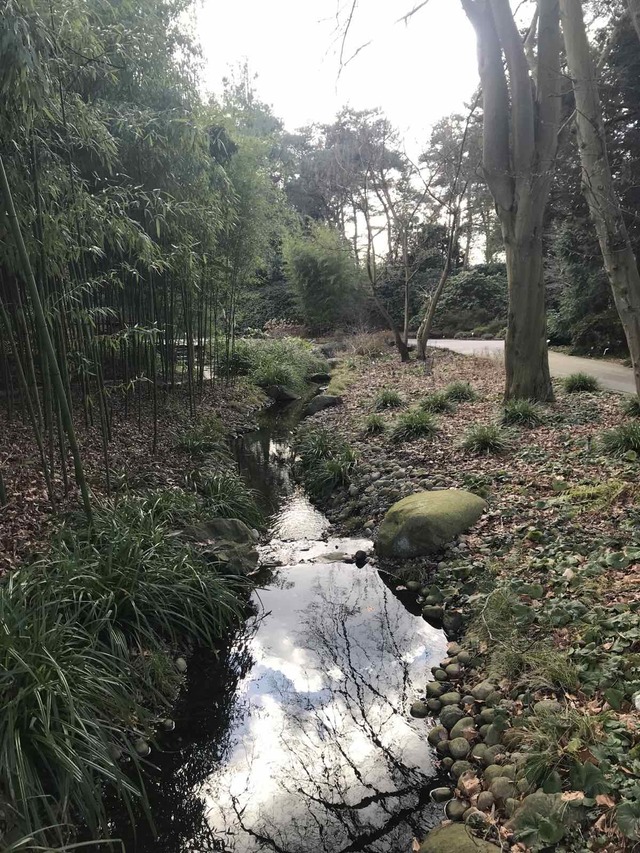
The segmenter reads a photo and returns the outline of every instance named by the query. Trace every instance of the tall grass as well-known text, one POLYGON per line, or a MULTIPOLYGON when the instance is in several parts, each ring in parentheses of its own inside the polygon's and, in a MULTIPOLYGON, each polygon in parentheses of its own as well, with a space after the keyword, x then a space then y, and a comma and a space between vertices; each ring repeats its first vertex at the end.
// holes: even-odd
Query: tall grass
POLYGON ((593 376, 580 372, 569 375, 563 379, 564 389, 569 393, 592 393, 598 391, 600 387, 598 380, 593 376))
POLYGON ((327 371, 327 364, 325 359, 315 354, 310 344, 302 339, 293 337, 287 337, 279 339, 238 339, 235 350, 228 365, 229 372, 233 375, 247 375, 254 384, 264 387, 271 385, 284 385, 293 390, 304 390, 306 377, 314 373, 327 371))
POLYGON ((65 842, 64 828, 80 816, 94 834, 108 831, 101 798, 104 787, 111 787, 129 804, 144 797, 138 750, 139 739, 151 736, 156 714, 165 711, 180 680, 171 655, 192 643, 211 644, 241 618, 238 582, 221 575, 193 549, 171 533, 176 501, 163 502, 154 495, 97 505, 92 528, 64 529, 47 556, 14 573, 0 590, 0 691, 3 703, 0 715, 0 788, 14 817, 16 839, 54 826, 48 835, 65 842))
POLYGON ((396 441, 401 442, 408 441, 420 438, 432 438, 439 431, 438 422, 430 412, 418 408, 409 410, 409 411, 399 416, 392 430, 392 438, 396 441))

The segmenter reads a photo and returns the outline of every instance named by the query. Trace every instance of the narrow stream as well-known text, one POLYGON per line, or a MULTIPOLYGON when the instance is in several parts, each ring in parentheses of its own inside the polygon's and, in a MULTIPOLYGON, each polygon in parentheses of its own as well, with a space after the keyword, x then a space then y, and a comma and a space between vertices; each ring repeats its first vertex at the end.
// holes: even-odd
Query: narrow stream
POLYGON ((135 836, 124 838, 126 853, 202 853, 208 851, 311 853, 350 851, 407 851, 414 836, 422 837, 438 818, 428 795, 436 780, 424 722, 410 719, 409 706, 421 694, 430 666, 444 657, 444 635, 407 611, 370 564, 360 568, 347 560, 358 550, 370 551, 369 540, 331 538, 327 519, 312 506, 291 478, 291 432, 299 417, 299 405, 288 408, 265 413, 259 429, 242 437, 234 447, 238 463, 272 517, 271 540, 262 550, 262 562, 275 567, 268 585, 253 596, 257 614, 218 653, 200 652, 190 662, 187 684, 176 711, 176 728, 151 755, 156 769, 148 785, 157 838, 140 818, 135 836))

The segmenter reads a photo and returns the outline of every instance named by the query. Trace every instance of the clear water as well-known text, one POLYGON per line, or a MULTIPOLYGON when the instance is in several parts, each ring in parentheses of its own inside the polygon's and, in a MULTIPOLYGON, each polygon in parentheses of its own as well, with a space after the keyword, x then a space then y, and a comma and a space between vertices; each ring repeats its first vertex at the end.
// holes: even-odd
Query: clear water
POLYGON ((314 853, 348 851, 404 851, 437 820, 428 792, 436 782, 431 751, 426 742, 426 723, 409 717, 409 706, 420 695, 430 667, 444 656, 444 635, 407 610, 370 564, 360 568, 347 560, 358 550, 370 550, 370 541, 329 537, 328 523, 292 482, 288 433, 295 422, 278 416, 264 419, 261 429, 244 437, 234 449, 242 469, 274 515, 270 541, 261 554, 266 564, 279 564, 266 588, 254 594, 255 613, 243 630, 215 653, 199 651, 190 663, 187 686, 177 709, 175 733, 167 735, 150 757, 156 766, 150 781, 150 797, 157 838, 141 818, 135 836, 124 838, 126 851, 177 853, 208 851, 314 853))

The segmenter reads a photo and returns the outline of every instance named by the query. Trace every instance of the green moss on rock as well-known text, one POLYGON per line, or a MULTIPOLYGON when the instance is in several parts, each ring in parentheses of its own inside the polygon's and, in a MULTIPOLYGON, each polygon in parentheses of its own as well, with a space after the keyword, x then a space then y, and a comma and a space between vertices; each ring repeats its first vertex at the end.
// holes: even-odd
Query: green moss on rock
POLYGON ((441 490, 415 493, 399 501, 389 509, 380 527, 375 549, 381 556, 409 558, 423 556, 437 551, 475 523, 485 509, 486 503, 478 496, 462 490, 441 490))

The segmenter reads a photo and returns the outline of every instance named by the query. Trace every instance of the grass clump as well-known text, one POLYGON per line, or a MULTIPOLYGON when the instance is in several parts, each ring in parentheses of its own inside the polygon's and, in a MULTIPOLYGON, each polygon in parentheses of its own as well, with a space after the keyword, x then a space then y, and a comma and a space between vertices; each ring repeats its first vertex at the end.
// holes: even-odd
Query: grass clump
POLYGON ((476 424, 470 427, 465 434, 462 443, 462 447, 467 451, 478 454, 497 454, 502 453, 508 450, 510 446, 509 436, 503 428, 497 424, 487 423, 489 424, 476 424))
POLYGON ((380 391, 376 397, 374 403, 374 408, 378 411, 386 409, 399 408, 403 405, 403 401, 399 393, 392 389, 387 389, 385 388, 380 391))
MULTIPOLYGON (((0 589, 0 691, 4 701, 0 718, 0 787, 17 837, 44 833, 43 827, 52 827, 41 842, 67 843, 66 827, 80 814, 93 835, 109 833, 102 800, 104 788, 114 788, 129 806, 144 796, 139 764, 158 715, 164 716, 181 678, 172 660, 176 650, 195 642, 210 645, 241 618, 238 583, 220 575, 198 552, 173 535, 169 520, 174 512, 153 497, 128 496, 96 505, 93 527, 63 528, 47 556, 15 572, 0 589)), ((11 846, 15 838, 3 838, 11 846)))
POLYGON ((296 443, 296 452, 305 486, 313 500, 321 500, 327 497, 336 487, 349 485, 351 475, 356 463, 356 454, 349 444, 325 429, 311 428, 301 432, 296 443))
POLYGON ((640 423, 632 422, 627 422, 602 434, 600 441, 601 446, 604 452, 610 455, 620 457, 627 457, 634 460, 640 452, 640 423))
POLYGON ((365 423, 363 431, 365 435, 378 435, 386 431, 386 423, 380 414, 371 414, 365 419, 365 423))
POLYGON ((456 409, 453 400, 446 393, 441 391, 428 394, 420 403, 420 408, 427 412, 436 413, 451 413, 456 409))
POLYGON ((331 373, 331 379, 326 390, 327 394, 339 396, 342 394, 355 382, 357 375, 350 360, 346 360, 333 369, 331 373))
POLYGON ((203 415, 195 421, 179 436, 176 442, 176 448, 194 455, 198 454, 211 453, 222 456, 228 455, 228 448, 225 438, 224 428, 219 418, 211 415, 203 415))
POLYGON ((190 475, 190 482, 202 500, 202 512, 210 518, 234 518, 239 519, 251 527, 260 527, 264 521, 263 514, 256 500, 256 492, 250 488, 236 471, 231 470, 211 471, 205 470, 194 472, 190 475))
POLYGON ((442 393, 445 395, 448 400, 455 402, 472 402, 476 400, 478 395, 469 382, 457 381, 448 385, 442 393))
POLYGON ((431 413, 420 409, 413 409, 404 414, 399 417, 392 430, 392 438, 398 441, 407 441, 419 438, 432 438, 439 430, 437 422, 431 413))
POLYGON ((516 399, 505 402, 502 413, 501 422, 504 425, 513 425, 529 427, 534 427, 540 425, 544 422, 544 415, 540 407, 535 403, 529 400, 523 399, 516 399))
POLYGON ((598 380, 594 377, 588 374, 580 372, 567 376, 563 381, 564 388, 569 393, 590 393, 598 391, 600 386, 598 380))
POLYGON ((628 416, 636 418, 640 418, 640 397, 636 396, 624 400, 622 407, 623 413, 628 416))

